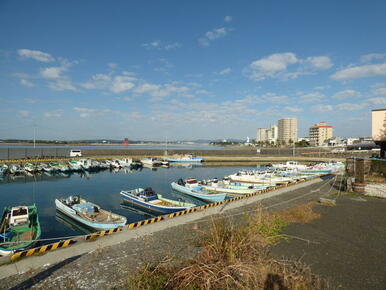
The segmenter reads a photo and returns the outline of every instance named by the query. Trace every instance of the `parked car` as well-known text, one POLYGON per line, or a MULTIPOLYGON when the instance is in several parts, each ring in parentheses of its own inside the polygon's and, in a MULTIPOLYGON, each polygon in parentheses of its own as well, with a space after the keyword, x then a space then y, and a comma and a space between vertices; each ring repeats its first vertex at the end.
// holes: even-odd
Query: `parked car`
POLYGON ((72 149, 70 152, 70 157, 81 157, 82 155, 81 150, 76 149, 72 149))

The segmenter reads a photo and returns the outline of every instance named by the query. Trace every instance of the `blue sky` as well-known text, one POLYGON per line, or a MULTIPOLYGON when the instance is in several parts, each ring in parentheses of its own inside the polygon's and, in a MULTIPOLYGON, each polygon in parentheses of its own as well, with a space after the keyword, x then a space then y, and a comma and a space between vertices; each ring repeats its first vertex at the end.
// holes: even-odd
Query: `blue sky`
POLYGON ((165 140, 212 138, 255 138, 257 128, 268 126, 285 117, 297 117, 299 121, 299 136, 308 136, 308 127, 321 120, 335 126, 335 136, 371 136, 371 109, 386 107, 386 74, 385 1, 100 1, 51 1, 0 1, 0 138, 32 138, 35 126, 38 139, 119 138, 154 140, 165 140))

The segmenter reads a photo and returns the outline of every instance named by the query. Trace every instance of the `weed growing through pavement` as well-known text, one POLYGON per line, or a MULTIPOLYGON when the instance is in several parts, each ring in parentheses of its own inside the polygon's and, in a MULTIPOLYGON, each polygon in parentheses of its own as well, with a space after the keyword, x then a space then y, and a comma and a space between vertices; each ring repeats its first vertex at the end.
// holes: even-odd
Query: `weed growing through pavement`
MULTIPOLYGON (((310 268, 299 261, 281 260, 273 259, 269 254, 271 245, 276 242, 287 223, 284 217, 293 217, 292 220, 310 220, 310 214, 303 214, 299 215, 288 212, 284 215, 270 215, 258 208, 254 214, 250 215, 245 223, 235 225, 230 219, 214 219, 206 236, 202 241, 202 251, 195 259, 173 262, 169 260, 162 261, 155 266, 148 265, 141 269, 131 276, 126 285, 126 289, 322 289, 326 287, 325 282, 311 273, 310 268)), ((313 209, 310 204, 303 212, 313 209)))

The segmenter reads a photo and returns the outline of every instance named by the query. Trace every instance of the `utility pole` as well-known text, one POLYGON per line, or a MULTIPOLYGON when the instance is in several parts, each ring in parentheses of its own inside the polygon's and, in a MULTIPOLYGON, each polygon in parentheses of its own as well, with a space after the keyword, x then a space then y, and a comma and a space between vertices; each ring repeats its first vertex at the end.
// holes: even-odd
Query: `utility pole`
POLYGON ((296 146, 294 141, 293 144, 293 157, 295 157, 295 146, 296 146))
POLYGON ((34 129, 33 144, 34 148, 36 148, 36 125, 34 125, 34 129))

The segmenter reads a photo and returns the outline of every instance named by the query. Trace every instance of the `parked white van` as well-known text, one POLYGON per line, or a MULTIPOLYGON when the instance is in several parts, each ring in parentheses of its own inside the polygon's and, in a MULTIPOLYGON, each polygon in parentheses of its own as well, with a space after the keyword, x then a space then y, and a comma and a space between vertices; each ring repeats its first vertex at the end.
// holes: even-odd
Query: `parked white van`
POLYGON ((81 157, 82 155, 81 151, 82 150, 74 149, 70 151, 70 157, 81 157))

